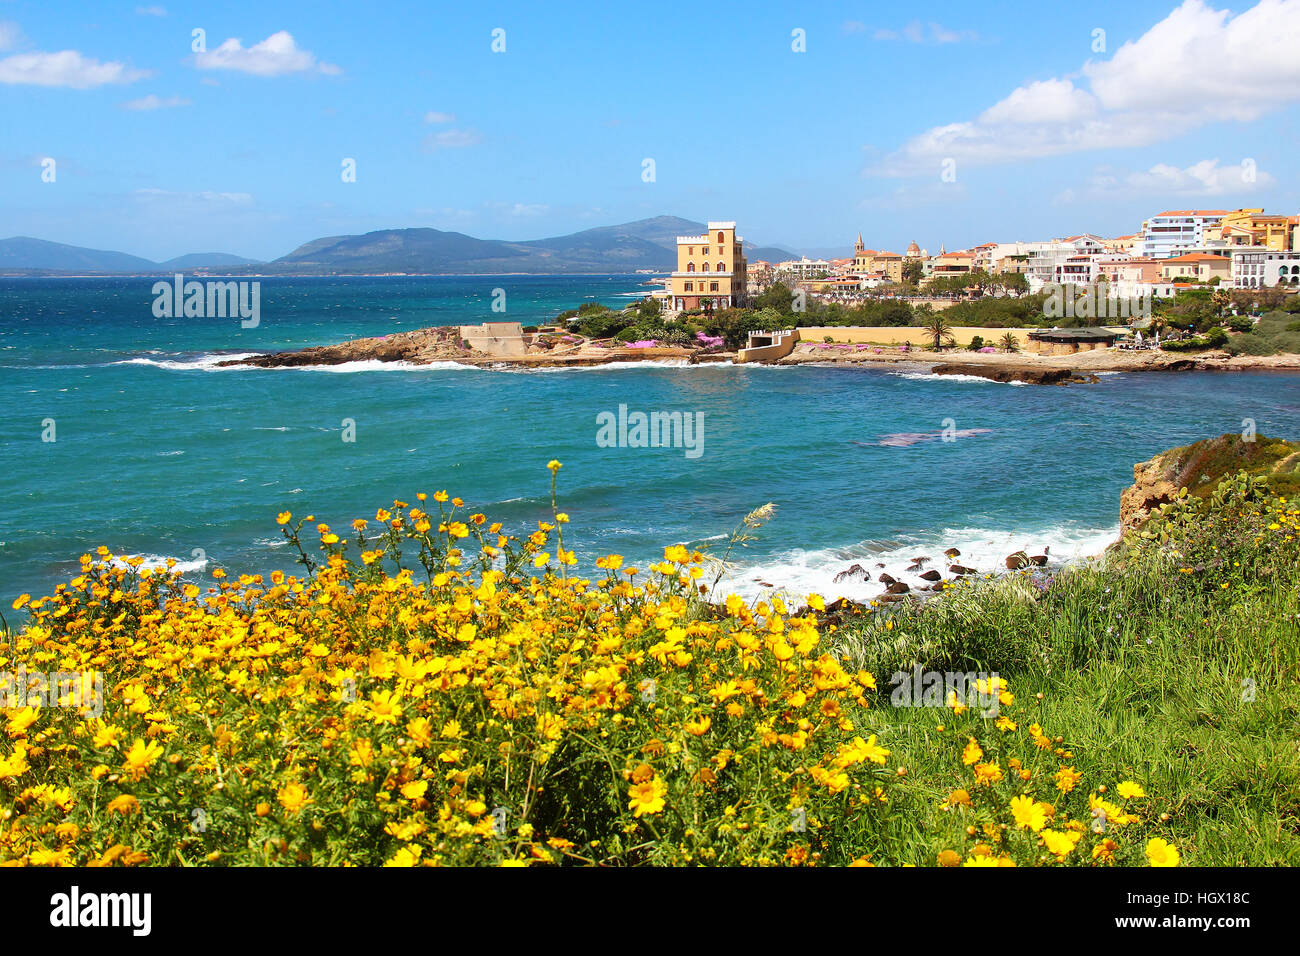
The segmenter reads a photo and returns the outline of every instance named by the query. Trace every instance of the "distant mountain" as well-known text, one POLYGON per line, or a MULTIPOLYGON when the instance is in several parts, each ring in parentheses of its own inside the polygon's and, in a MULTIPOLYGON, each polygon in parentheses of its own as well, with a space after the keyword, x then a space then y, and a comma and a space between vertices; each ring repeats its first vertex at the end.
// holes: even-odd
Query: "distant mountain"
POLYGON ((209 269, 255 265, 261 261, 225 253, 192 253, 161 262, 160 266, 169 270, 183 271, 197 269, 209 269))
POLYGON ((144 271, 157 268, 156 264, 146 259, 119 252, 95 250, 26 237, 15 237, 0 241, 0 269, 29 270, 51 270, 71 272, 127 272, 144 271))
POLYGON ((0 240, 0 270, 44 272, 97 273, 156 273, 207 268, 223 268, 252 265, 257 261, 224 253, 199 253, 182 256, 160 263, 121 252, 96 250, 26 237, 0 240))
MULTIPOLYGON (((0 241, 0 271, 139 273, 161 273, 198 270, 220 270, 233 274, 362 274, 371 273, 480 274, 532 273, 540 274, 632 272, 638 270, 670 271, 676 266, 676 236, 703 234, 706 224, 671 216, 661 216, 617 225, 594 228, 563 236, 519 242, 476 238, 462 233, 426 228, 397 229, 315 239, 268 264, 224 253, 194 253, 158 263, 122 253, 92 250, 23 237, 0 241)), ((745 246, 748 259, 776 261, 798 257, 780 248, 745 246)))
MULTIPOLYGON (((593 228, 564 236, 519 242, 479 239, 460 233, 425 228, 376 231, 358 236, 342 236, 313 240, 262 269, 277 272, 303 271, 335 273, 381 272, 416 272, 453 274, 530 273, 549 274, 635 271, 639 269, 672 270, 676 263, 676 236, 704 233, 706 224, 669 216, 662 216, 617 225, 593 228)), ((772 247, 746 247, 747 258, 774 260, 796 258, 792 253, 772 247)))

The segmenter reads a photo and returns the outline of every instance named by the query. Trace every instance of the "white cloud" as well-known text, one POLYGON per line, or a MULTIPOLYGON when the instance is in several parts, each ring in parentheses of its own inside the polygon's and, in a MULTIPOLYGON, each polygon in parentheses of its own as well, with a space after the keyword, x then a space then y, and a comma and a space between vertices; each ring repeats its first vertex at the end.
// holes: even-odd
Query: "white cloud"
MULTIPOLYGON (((935 44, 948 44, 979 39, 975 31, 949 29, 938 23, 932 22, 925 24, 918 20, 913 20, 899 31, 887 28, 880 28, 874 31, 873 39, 879 41, 889 41, 903 39, 916 44, 930 43, 935 44)), ((846 30, 849 24, 845 24, 846 32, 859 32, 846 30)), ((857 24, 864 30, 865 25, 857 24)))
POLYGON ((426 151, 436 151, 442 149, 464 148, 476 145, 482 141, 482 136, 474 129, 450 129, 436 133, 432 133, 425 137, 423 143, 426 151))
POLYGON ((166 9, 160 6, 137 6, 135 11, 138 15, 160 17, 166 17, 168 14, 166 9))
POLYGON ((437 124, 454 122, 456 118, 455 115, 447 113, 434 111, 428 111, 424 116, 424 122, 430 124, 437 124))
POLYGON ((134 111, 146 111, 187 106, 191 105, 191 100, 178 96, 173 96, 165 98, 161 98, 155 94, 149 94, 144 97, 128 101, 120 104, 122 108, 134 111))
POLYGON ((206 190, 189 192, 168 190, 157 188, 141 188, 134 191, 134 195, 142 201, 153 202, 163 201, 173 205, 182 205, 193 206, 197 205, 226 207, 233 206, 244 207, 253 205, 254 201, 252 194, 240 192, 221 192, 206 190))
POLYGON ((1160 196, 1193 198, 1209 198, 1230 195, 1242 195, 1275 185, 1277 180, 1270 174, 1257 168, 1252 160, 1222 165, 1217 158, 1203 160, 1183 168, 1163 163, 1157 164, 1146 170, 1125 171, 1106 166, 1097 168, 1089 178, 1085 189, 1067 188, 1053 200, 1059 203, 1131 196, 1160 196))
POLYGON ((13 48, 19 41, 22 37, 22 32, 18 25, 11 21, 0 21, 0 50, 5 50, 13 48))
POLYGON ((84 56, 77 51, 67 50, 53 53, 39 52, 16 54, 0 59, 0 84, 10 84, 87 89, 109 84, 126 84, 151 75, 148 71, 131 69, 121 62, 101 62, 84 56))
POLYGON ((194 63, 200 69, 218 69, 231 70, 266 77, 303 72, 318 72, 334 76, 342 72, 338 66, 318 61, 311 52, 298 48, 292 35, 286 31, 280 31, 246 49, 239 38, 229 38, 214 50, 194 55, 194 63))
POLYGON ((864 22, 853 20, 847 20, 842 25, 842 31, 846 34, 851 34, 864 32, 867 28, 864 22))
POLYGON ((1300 0, 1264 0, 1234 18, 1228 10, 1215 11, 1202 0, 1188 0, 1136 40, 1125 43, 1110 60, 1083 64, 1079 77, 1066 76, 1025 84, 972 120, 934 127, 914 137, 866 172, 886 176, 929 174, 945 157, 969 164, 1007 163, 1097 149, 1144 146, 1163 141, 1209 123, 1228 120, 1251 121, 1285 103, 1300 99, 1300 58, 1294 54, 1294 38, 1300 34, 1300 0))

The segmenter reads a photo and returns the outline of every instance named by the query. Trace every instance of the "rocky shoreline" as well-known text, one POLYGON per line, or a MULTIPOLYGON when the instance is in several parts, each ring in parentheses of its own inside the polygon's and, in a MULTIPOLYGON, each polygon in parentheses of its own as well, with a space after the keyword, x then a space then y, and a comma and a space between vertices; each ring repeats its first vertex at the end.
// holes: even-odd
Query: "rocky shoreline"
MULTIPOLYGON (((1232 356, 1217 350, 1192 355, 1154 351, 1134 352, 1106 348, 1069 355, 1042 356, 1032 353, 929 352, 893 347, 839 353, 801 342, 792 354, 768 364, 787 365, 812 364, 906 364, 925 367, 935 375, 972 375, 1000 382, 1054 385, 1096 382, 1098 373, 1128 371, 1249 370, 1300 371, 1300 355, 1232 356)), ((528 354, 508 357, 492 356, 464 345, 457 327, 432 327, 329 345, 262 354, 219 362, 218 367, 247 366, 266 368, 330 366, 354 362, 376 361, 425 365, 448 362, 477 367, 500 368, 545 368, 586 367, 637 361, 678 361, 690 364, 734 362, 734 352, 671 346, 638 348, 581 340, 574 343, 530 350, 528 354)))

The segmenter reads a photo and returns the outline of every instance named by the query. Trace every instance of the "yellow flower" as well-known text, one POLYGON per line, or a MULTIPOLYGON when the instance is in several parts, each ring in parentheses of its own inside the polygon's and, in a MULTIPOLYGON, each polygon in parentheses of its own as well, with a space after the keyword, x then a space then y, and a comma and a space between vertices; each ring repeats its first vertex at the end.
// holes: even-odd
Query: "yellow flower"
POLYGON ((296 781, 287 784, 278 791, 278 799, 281 804, 290 814, 297 814, 303 807, 312 802, 306 789, 296 781))
POLYGON ((1048 829, 1042 831, 1043 842, 1048 851, 1062 858, 1071 852, 1081 837, 1080 833, 1071 831, 1067 832, 1061 832, 1048 829))
POLYGON ((397 700, 401 699, 390 690, 371 692, 371 702, 369 706, 371 720, 378 724, 390 723, 395 725, 403 712, 397 700))
POLYGON ((282 511, 277 516, 277 523, 281 525, 287 524, 291 519, 291 512, 287 511, 282 511))
POLYGON ((1177 849, 1171 844, 1161 838, 1153 838, 1146 844, 1145 853, 1149 863, 1153 867, 1175 867, 1179 865, 1180 855, 1177 849))
POLYGON ((414 800, 422 798, 425 794, 428 788, 428 781, 421 780, 419 781, 414 781, 404 784, 400 789, 402 796, 407 799, 414 800))
POLYGON ((971 737, 963 752, 962 757, 963 764, 969 766, 975 764, 982 758, 983 754, 982 748, 978 744, 975 738, 971 737))
POLYGON ((163 748, 156 741, 152 741, 146 745, 143 739, 137 737, 124 757, 123 762, 123 770, 130 779, 137 780, 143 777, 147 773, 149 768, 163 752, 163 748))
POLYGON ((1040 804, 1026 796, 1021 795, 1011 799, 1010 808, 1016 823, 1020 828, 1029 829, 1036 833, 1042 830, 1046 823, 1046 815, 1040 804))
POLYGON ((7 724, 7 732, 10 737, 16 737, 25 736, 27 730, 39 717, 39 709, 28 706, 11 714, 7 724))
POLYGON ((1071 792, 1083 775, 1074 768, 1062 766, 1055 775, 1056 785, 1057 789, 1065 793, 1071 792))
POLYGON ((1117 788, 1117 793, 1124 799, 1145 797, 1146 795, 1142 787, 1138 784, 1132 781, 1122 781, 1117 788))
POLYGON ((547 467, 554 475, 562 467, 562 463, 554 459, 548 462, 547 467))
POLYGON ((656 777, 647 781, 633 784, 629 789, 629 808, 633 810, 635 818, 646 814, 656 814, 662 811, 665 805, 664 796, 666 792, 666 787, 660 779, 656 777))
POLYGON ((110 813, 118 813, 125 815, 139 809, 139 803, 137 798, 128 794, 122 794, 109 801, 106 806, 106 811, 110 813))

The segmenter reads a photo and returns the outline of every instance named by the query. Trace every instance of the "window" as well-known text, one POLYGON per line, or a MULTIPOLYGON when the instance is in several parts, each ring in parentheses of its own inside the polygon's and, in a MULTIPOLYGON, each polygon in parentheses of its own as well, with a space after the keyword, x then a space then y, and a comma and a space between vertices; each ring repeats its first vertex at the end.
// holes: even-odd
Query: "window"
POLYGON ((688 262, 687 269, 686 271, 689 273, 695 272, 695 266, 693 262, 688 262))
POLYGON ((702 255, 707 256, 709 255, 709 246, 703 246, 701 252, 702 250, 702 255))
POLYGON ((723 232, 720 230, 717 234, 717 241, 719 245, 723 245, 725 241, 723 232))
POLYGON ((710 291, 714 292, 718 291, 718 282, 710 282, 710 291))
POLYGON ((726 272, 725 264, 721 261, 717 263, 716 272, 726 272))
POLYGON ((709 272, 709 265, 707 261, 701 264, 701 272, 709 272))
POLYGON ((693 291, 693 282, 686 282, 684 285, 684 291, 689 292, 693 291))

